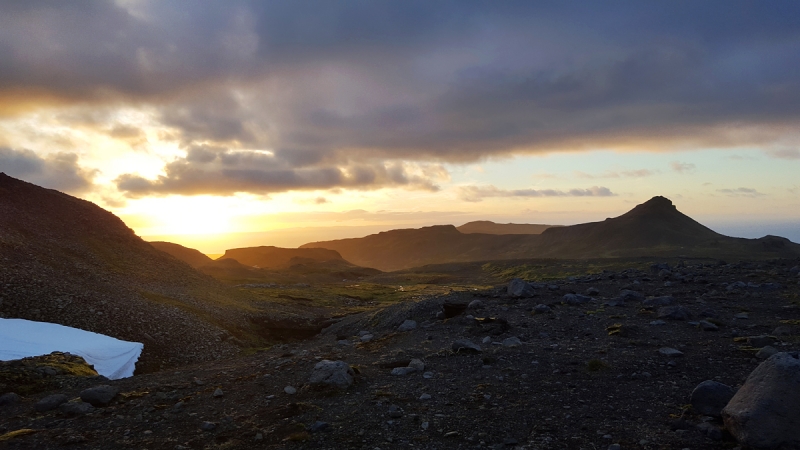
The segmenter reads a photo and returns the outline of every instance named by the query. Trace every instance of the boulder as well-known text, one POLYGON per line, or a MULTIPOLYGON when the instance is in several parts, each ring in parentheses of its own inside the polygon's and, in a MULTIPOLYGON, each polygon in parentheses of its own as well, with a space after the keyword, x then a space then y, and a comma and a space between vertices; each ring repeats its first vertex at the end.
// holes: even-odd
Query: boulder
POLYGON ((21 397, 17 394, 13 392, 8 392, 0 396, 0 406, 10 406, 18 404, 21 400, 21 397))
POLYGON ((762 363, 748 376, 747 380, 722 411, 722 416, 726 429, 745 447, 770 449, 777 448, 800 448, 800 414, 797 407, 800 403, 800 354, 782 352, 774 355, 762 363))
POLYGON ((340 360, 335 361, 323 360, 316 364, 309 378, 309 384, 313 386, 319 386, 334 387, 340 389, 345 389, 353 384, 355 374, 352 368, 346 363, 340 360))
POLYGON ((86 414, 94 410, 94 407, 90 404, 86 402, 82 401, 71 401, 62 404, 59 406, 59 410, 66 415, 75 416, 86 414))
POLYGON ((83 390, 80 394, 81 400, 95 407, 103 407, 108 405, 119 392, 119 389, 115 387, 107 385, 101 385, 83 390))
POLYGON ((535 293, 534 287, 525 281, 518 278, 513 278, 509 283, 507 290, 508 295, 515 298, 532 297, 535 293))
POLYGON ((44 412, 49 411, 58 407, 69 399, 65 394, 53 394, 43 398, 37 402, 34 406, 35 411, 40 412, 44 412))
POLYGON ((708 380, 699 384, 691 393, 690 402, 694 410, 703 415, 716 417, 720 417, 721 412, 735 394, 734 389, 724 384, 712 380, 708 380))

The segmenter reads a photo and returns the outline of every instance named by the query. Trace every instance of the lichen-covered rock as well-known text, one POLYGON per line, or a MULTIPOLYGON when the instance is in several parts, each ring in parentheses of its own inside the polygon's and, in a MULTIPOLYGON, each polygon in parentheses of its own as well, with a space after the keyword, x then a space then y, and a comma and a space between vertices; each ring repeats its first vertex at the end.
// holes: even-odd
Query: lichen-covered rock
POLYGON ((779 448, 800 448, 800 389, 800 354, 782 352, 772 356, 757 367, 748 377, 745 383, 722 411, 722 416, 726 429, 742 444, 747 447, 768 449, 779 448))

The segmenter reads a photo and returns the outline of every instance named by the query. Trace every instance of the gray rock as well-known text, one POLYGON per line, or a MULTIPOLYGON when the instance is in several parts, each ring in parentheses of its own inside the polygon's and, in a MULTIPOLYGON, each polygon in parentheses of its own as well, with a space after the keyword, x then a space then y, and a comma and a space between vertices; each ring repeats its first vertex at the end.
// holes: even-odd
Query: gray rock
POLYGON ((666 322, 662 320, 655 320, 648 323, 652 326, 659 326, 666 325, 666 322))
POLYGON ((735 393, 734 389, 724 384, 712 380, 708 380, 699 384, 692 392, 690 398, 690 402, 694 410, 702 415, 720 417, 721 411, 728 403, 735 393))
POLYGON ((563 298, 564 302, 569 305, 578 305, 589 302, 593 299, 590 297, 579 294, 566 294, 563 298))
POLYGON ((525 297, 532 297, 535 293, 534 287, 525 281, 518 278, 513 278, 509 283, 507 290, 508 295, 512 297, 520 298, 525 297))
POLYGON ((468 309, 479 309, 484 307, 484 303, 480 300, 476 299, 471 301, 468 305, 468 309))
POLYGON ((320 432, 324 431, 329 428, 329 424, 326 422, 320 421, 316 421, 316 422, 309 427, 308 426, 308 431, 312 433, 320 432))
POLYGON ((297 393, 297 389, 292 386, 287 386, 284 388, 284 392, 289 395, 293 395, 297 393))
POLYGON ((685 355, 681 351, 673 348, 667 347, 663 347, 658 350, 660 354, 665 356, 672 357, 679 357, 685 355))
POLYGON ((699 326, 705 331, 718 331, 719 327, 715 324, 704 320, 700 321, 699 322, 699 326))
POLYGON ((585 293, 590 296, 595 296, 600 294, 600 292, 597 288, 593 287, 591 287, 587 289, 585 293))
POLYGON ((13 392, 8 392, 0 396, 0 406, 10 406, 18 404, 20 402, 21 398, 19 395, 13 392))
POLYGON ((726 289, 727 291, 731 291, 745 289, 747 286, 747 284, 743 282, 739 281, 727 285, 726 289))
POLYGON ((674 304, 675 300, 672 296, 660 296, 658 297, 651 297, 646 299, 641 303, 645 307, 659 307, 666 306, 674 304))
POLYGON ((204 431, 212 431, 216 429, 218 424, 214 422, 205 421, 200 424, 200 429, 204 431))
POLYGON ((81 400, 90 404, 95 407, 103 407, 109 405, 114 398, 119 393, 119 389, 113 386, 105 385, 101 385, 83 390, 80 394, 81 400))
POLYGON ((404 376, 418 371, 415 368, 411 367, 396 367, 391 370, 391 375, 398 376, 404 376))
POLYGON ((717 441, 722 440, 723 436, 722 430, 716 426, 710 423, 706 422, 701 422, 697 427, 698 431, 705 435, 710 439, 717 441))
POLYGON ((766 346, 762 348, 755 355, 757 359, 761 360, 765 360, 777 353, 779 353, 779 350, 771 346, 766 346))
POLYGON ((224 391, 220 388, 216 388, 212 395, 215 398, 219 398, 224 396, 224 391))
POLYGON ((663 307, 658 309, 657 315, 659 319, 678 320, 687 320, 691 318, 691 314, 689 310, 682 306, 677 305, 675 306, 669 306, 663 307))
POLYGON ((793 331, 791 327, 789 326, 779 326, 772 331, 771 335, 776 336, 782 336, 784 337, 793 335, 793 331))
POLYGON ((800 448, 800 416, 796 407, 800 404, 800 359, 799 354, 782 352, 774 355, 759 365, 748 377, 744 384, 722 411, 722 417, 726 428, 743 446, 757 448, 800 448))
POLYGON ((422 401, 429 400, 433 397, 429 394, 425 393, 421 395, 420 394, 419 400, 422 401))
POLYGON ((625 290, 621 290, 618 297, 624 301, 642 301, 645 299, 645 295, 639 292, 627 289, 623 289, 625 290))
POLYGON ((348 364, 343 361, 339 361, 322 360, 316 364, 309 378, 309 383, 313 386, 328 386, 340 389, 345 389, 353 384, 355 374, 353 370, 348 364))
POLYGON ((542 304, 537 304, 533 309, 534 313, 541 314, 546 313, 551 311, 551 309, 549 306, 542 304))
POLYGON ((85 414, 90 412, 95 409, 92 405, 86 402, 82 401, 72 401, 61 404, 58 409, 63 413, 76 416, 85 414))
POLYGON ((734 315, 734 319, 749 319, 749 313, 745 312, 741 312, 734 315))
POLYGON ((522 343, 520 339, 516 337, 511 337, 507 338, 502 341, 502 345, 505 347, 518 347, 522 345, 522 343))
POLYGON ((790 273, 800 275, 800 266, 793 266, 793 267, 789 269, 789 271, 790 273))
POLYGON ((34 406, 35 411, 40 412, 44 412, 52 410, 58 407, 64 403, 68 400, 67 396, 63 394, 53 394, 43 398, 37 402, 34 406))
POLYGON ((372 340, 374 336, 371 334, 365 334, 367 335, 362 335, 360 338, 361 342, 368 342, 372 340))
POLYGON ((482 351, 480 347, 469 340, 465 339, 461 339, 454 341, 451 347, 453 351, 457 353, 462 352, 468 353, 469 352, 477 353, 482 351))
POLYGON ((776 340, 773 336, 762 335, 760 336, 752 336, 747 338, 747 343, 751 346, 757 348, 762 348, 774 344, 776 340))
POLYGON ((396 329, 401 332, 406 332, 411 331, 417 328, 417 322, 413 320, 406 320, 396 329))
POLYGON ((413 359, 409 362, 408 367, 414 368, 416 370, 422 372, 425 368, 425 364, 422 360, 414 358, 416 359, 413 359))

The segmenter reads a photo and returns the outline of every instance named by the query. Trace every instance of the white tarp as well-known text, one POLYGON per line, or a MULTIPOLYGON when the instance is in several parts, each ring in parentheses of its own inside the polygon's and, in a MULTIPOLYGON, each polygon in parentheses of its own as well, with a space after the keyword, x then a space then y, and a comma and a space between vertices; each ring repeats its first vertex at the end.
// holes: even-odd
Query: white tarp
POLYGON ((6 361, 27 357, 44 355, 57 351, 82 356, 99 374, 111 379, 118 379, 132 376, 144 344, 119 340, 108 336, 56 324, 18 319, 0 319, 0 360, 6 361))

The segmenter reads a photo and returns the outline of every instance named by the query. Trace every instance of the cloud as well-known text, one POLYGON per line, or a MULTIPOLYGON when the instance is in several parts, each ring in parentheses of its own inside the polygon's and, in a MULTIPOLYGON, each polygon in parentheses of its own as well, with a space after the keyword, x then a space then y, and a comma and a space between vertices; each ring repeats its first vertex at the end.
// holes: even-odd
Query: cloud
MULTIPOLYGON (((182 1, 152 2, 1 2, 0 12, 0 115, 26 115, 39 106, 82 106, 90 110, 126 108, 152 112, 154 133, 186 149, 203 145, 244 152, 255 149, 272 152, 279 169, 258 167, 253 174, 225 172, 227 166, 186 160, 166 163, 164 179, 148 180, 127 173, 118 184, 130 194, 245 190, 302 189, 323 186, 421 186, 417 181, 361 183, 347 177, 360 166, 370 167, 375 180, 392 180, 389 168, 399 160, 425 165, 474 162, 517 154, 600 148, 661 150, 694 146, 738 147, 773 144, 797 138, 800 120, 800 58, 796 58, 800 32, 793 19, 800 14, 800 3, 759 4, 721 1, 656 4, 649 2, 594 4, 519 2, 305 2, 209 1, 186 8, 182 1), (200 171, 210 182, 186 181, 200 171)), ((122 129, 109 131, 139 149, 148 143, 122 129)), ((793 159, 797 153, 790 151, 773 155, 793 159)), ((618 172, 620 178, 652 175, 618 172)))
POLYGON ((492 185, 487 186, 463 186, 459 188, 459 196, 462 200, 470 202, 479 202, 486 198, 526 198, 549 197, 589 197, 587 196, 601 197, 616 196, 609 188, 596 186, 586 189, 571 189, 567 191, 548 189, 539 190, 535 189, 526 189, 510 190, 500 189, 492 185))
POLYGON ((753 188, 739 187, 734 189, 719 189, 716 191, 725 194, 732 197, 759 197, 767 195, 760 192, 753 188))
POLYGON ((766 150, 766 154, 774 158, 789 160, 796 160, 800 159, 800 149, 794 148, 784 148, 780 149, 776 149, 766 150))
POLYGON ((658 172, 647 169, 637 169, 639 170, 617 171, 607 171, 601 174, 591 174, 579 171, 575 171, 575 175, 579 178, 591 179, 604 178, 639 178, 648 177, 656 174, 658 172))
POLYGON ((695 164, 676 161, 673 161, 670 165, 673 171, 677 172, 681 174, 693 172, 697 166, 695 164))
POLYGON ((346 188, 362 190, 396 187, 432 191, 440 189, 431 175, 440 176, 439 169, 401 162, 353 163, 345 165, 325 165, 297 167, 270 152, 260 151, 237 151, 207 147, 192 147, 184 158, 179 158, 165 166, 165 174, 155 179, 147 179, 135 174, 123 174, 115 180, 118 189, 133 198, 149 195, 167 195, 171 194, 192 195, 208 194, 231 195, 240 192, 265 194, 289 191, 346 188))
POLYGON ((82 168, 78 164, 78 156, 73 153, 67 153, 61 152, 42 157, 32 151, 24 149, 18 150, 0 147, 0 170, 10 176, 49 188, 72 193, 80 193, 88 191, 92 186, 93 177, 97 174, 96 170, 82 168))

